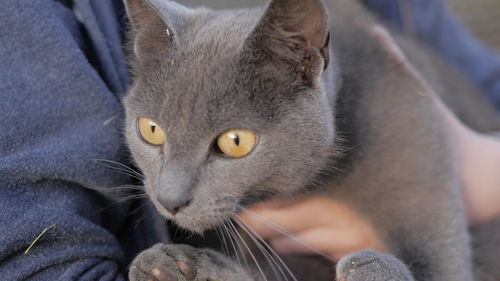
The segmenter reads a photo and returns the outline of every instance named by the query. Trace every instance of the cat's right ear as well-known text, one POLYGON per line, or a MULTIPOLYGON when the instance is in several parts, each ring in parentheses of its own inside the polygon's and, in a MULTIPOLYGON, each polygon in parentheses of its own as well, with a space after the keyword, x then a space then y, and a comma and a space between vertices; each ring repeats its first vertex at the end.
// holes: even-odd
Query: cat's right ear
POLYGON ((125 5, 132 29, 134 38, 133 39, 134 44, 133 47, 135 56, 141 61, 149 61, 150 59, 159 58, 158 53, 171 50, 176 44, 176 36, 175 31, 169 23, 167 17, 167 10, 164 1, 154 0, 124 0, 125 5))

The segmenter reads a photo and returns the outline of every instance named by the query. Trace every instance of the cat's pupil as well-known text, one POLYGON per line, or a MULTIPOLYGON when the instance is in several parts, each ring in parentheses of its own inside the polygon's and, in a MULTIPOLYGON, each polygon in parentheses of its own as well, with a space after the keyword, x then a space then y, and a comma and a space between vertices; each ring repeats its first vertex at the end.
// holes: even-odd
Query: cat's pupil
POLYGON ((240 142, 240 140, 238 135, 233 135, 233 139, 236 145, 239 146, 240 142))
POLYGON ((154 134, 156 126, 155 125, 151 125, 151 130, 153 134, 154 134))

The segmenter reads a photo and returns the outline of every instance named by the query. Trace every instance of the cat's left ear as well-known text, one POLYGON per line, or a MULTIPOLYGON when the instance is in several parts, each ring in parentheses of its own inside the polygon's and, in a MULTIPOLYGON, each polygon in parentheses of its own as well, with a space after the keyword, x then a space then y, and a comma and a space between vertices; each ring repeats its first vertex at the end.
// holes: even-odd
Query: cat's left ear
POLYGON ((169 22, 167 2, 158 0, 124 0, 126 9, 132 28, 134 39, 134 52, 137 58, 142 61, 147 61, 151 58, 158 57, 157 52, 167 52, 174 48, 176 44, 175 31, 169 22))
POLYGON ((329 42, 328 15, 326 9, 321 0, 272 0, 265 11, 262 17, 250 35, 245 43, 247 48, 251 48, 252 53, 256 51, 261 53, 270 55, 272 60, 278 60, 280 65, 287 67, 293 66, 298 71, 302 72, 306 77, 311 78, 319 73, 327 67, 329 62, 329 42))

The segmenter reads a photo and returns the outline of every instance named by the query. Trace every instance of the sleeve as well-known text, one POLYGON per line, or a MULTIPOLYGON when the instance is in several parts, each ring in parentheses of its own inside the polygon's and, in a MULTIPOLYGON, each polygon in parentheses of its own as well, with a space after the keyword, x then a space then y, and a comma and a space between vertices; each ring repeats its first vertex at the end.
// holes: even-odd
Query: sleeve
POLYGON ((500 54, 488 48, 468 31, 448 8, 444 0, 400 0, 396 1, 374 0, 365 0, 367 6, 382 18, 393 24, 406 32, 413 32, 418 38, 437 52, 450 63, 455 65, 480 87, 487 96, 500 111, 500 54))
POLYGON ((0 280, 125 280, 121 273, 126 272, 124 254, 118 241, 109 231, 101 226, 102 220, 98 196, 77 185, 64 182, 49 181, 19 185, 4 185, 0 187, 0 223, 2 231, 0 242, 0 280), (27 251, 32 242, 32 247, 27 251))
MULTIPOLYGON (((67 1, 43 0, 1 0, 0 5, 0 134, 0 280, 123 280, 127 264, 133 252, 128 249, 136 242, 124 243, 131 231, 123 229, 120 223, 127 211, 122 211, 121 215, 109 216, 103 210, 103 196, 93 191, 126 183, 128 179, 118 173, 113 173, 92 159, 105 159, 124 163, 128 156, 124 148, 121 130, 122 113, 119 94, 111 92, 99 74, 100 70, 86 54, 85 37, 70 8, 62 3, 67 1), (23 253, 45 228, 49 228, 27 253, 23 253)), ((138 236, 134 241, 143 241, 138 236)))

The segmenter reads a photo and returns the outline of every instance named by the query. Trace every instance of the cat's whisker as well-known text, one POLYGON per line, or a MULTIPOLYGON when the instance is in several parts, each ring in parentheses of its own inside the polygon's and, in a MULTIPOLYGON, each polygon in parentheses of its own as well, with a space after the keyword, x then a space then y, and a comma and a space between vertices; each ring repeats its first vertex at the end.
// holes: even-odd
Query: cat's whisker
POLYGON ((233 250, 234 255, 238 263, 241 264, 241 262, 240 257, 239 257, 233 242, 231 234, 227 228, 227 227, 224 223, 226 222, 224 222, 220 225, 222 232, 223 236, 227 235, 229 242, 227 245, 228 252, 230 250, 229 248, 229 244, 231 244, 231 247, 233 250))
POLYGON ((222 247, 224 251, 225 254, 229 256, 233 254, 230 251, 228 243, 227 244, 226 234, 222 228, 222 226, 221 225, 217 225, 216 232, 217 230, 217 236, 218 236, 221 243, 222 243, 222 247))
POLYGON ((245 256, 241 248, 236 246, 238 244, 235 242, 235 238, 229 226, 225 224, 226 223, 225 221, 223 227, 224 226, 232 247, 236 257, 239 264, 242 264, 241 259, 244 259, 245 264, 248 265, 248 261, 247 261, 245 256), (241 258, 240 256, 241 254, 241 258))
POLYGON ((145 215, 143 214, 140 218, 136 220, 136 224, 134 226, 133 230, 136 230, 137 228, 144 219, 145 219, 145 215))
POLYGON ((216 230, 215 228, 218 237, 221 243, 222 243, 222 247, 225 254, 229 256, 230 254, 227 243, 225 236, 222 229, 220 225, 217 225, 216 230))
POLYGON ((236 217, 237 221, 239 221, 240 224, 242 228, 247 230, 251 232, 269 251, 280 263, 281 265, 287 272, 294 281, 298 281, 297 280, 295 276, 291 271, 289 267, 286 264, 281 257, 264 239, 249 226, 242 221, 239 217, 236 217))
POLYGON ((137 176, 141 176, 143 175, 134 169, 122 163, 115 161, 107 159, 103 159, 96 158, 90 160, 96 161, 103 162, 119 166, 120 167, 122 167, 131 172, 137 175, 137 176))
POLYGON ((144 199, 149 197, 148 196, 146 193, 144 193, 140 192, 142 193, 133 194, 126 196, 122 196, 117 199, 112 200, 112 202, 106 206, 98 210, 98 212, 101 212, 106 210, 118 204, 120 204, 130 200, 144 199))
POLYGON ((122 169, 115 167, 107 165, 102 165, 105 167, 111 170, 119 173, 130 177, 135 179, 141 182, 145 181, 144 180, 142 177, 136 176, 136 175, 132 173, 127 170, 122 169))
POLYGON ((285 267, 287 271, 292 277, 292 279, 296 280, 295 276, 292 274, 287 266, 265 241, 246 225, 237 217, 235 217, 235 222, 247 233, 254 243, 264 255, 267 261, 276 277, 281 279, 280 275, 282 276, 288 281, 288 277, 283 270, 282 267, 285 267), (276 268, 279 270, 280 274, 275 270, 276 268), (279 263, 276 259, 280 259, 279 263))
POLYGON ((331 260, 331 258, 327 255, 323 253, 312 247, 297 237, 293 234, 265 218, 261 216, 255 212, 246 208, 242 206, 238 206, 239 210, 251 216, 270 227, 293 240, 302 246, 310 250, 316 254, 321 256, 329 260, 331 260))
POLYGON ((135 194, 125 197, 121 198, 123 199, 118 200, 118 203, 126 202, 126 201, 138 199, 145 199, 149 198, 147 194, 135 194))
POLYGON ((235 249, 236 251, 237 249, 240 254, 243 260, 243 261, 248 268, 249 264, 249 263, 247 259, 247 256, 242 248, 239 243, 238 244, 235 237, 235 241, 236 249, 235 249))
POLYGON ((239 233, 236 228, 232 222, 233 221, 228 221, 234 232, 241 241, 248 252, 252 258, 257 268, 265 281, 269 281, 264 273, 264 272, 259 264, 257 259, 253 253, 250 248, 239 233))
POLYGON ((141 205, 136 208, 136 209, 131 211, 124 215, 126 216, 135 215, 142 211, 144 207, 144 206, 142 203, 141 205))
POLYGON ((104 194, 111 194, 118 193, 118 194, 122 193, 138 191, 139 192, 143 192, 143 186, 135 185, 120 185, 122 186, 108 187, 103 187, 87 186, 88 189, 94 190, 100 192, 104 194))
POLYGON ((141 185, 135 185, 129 184, 131 185, 124 185, 112 187, 102 188, 103 191, 107 191, 105 190, 112 191, 126 191, 130 190, 139 191, 143 191, 143 186, 141 185))
POLYGON ((112 164, 117 165, 124 168, 128 171, 136 175, 137 176, 142 178, 143 176, 143 175, 134 169, 122 163, 111 160, 105 159, 91 159, 91 160, 103 162, 112 164))

